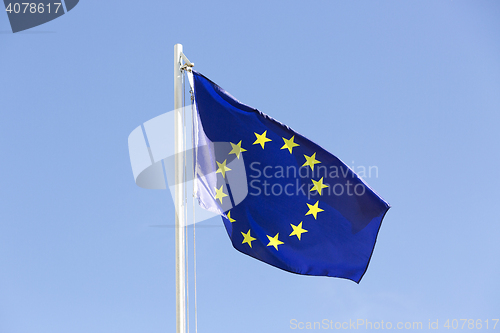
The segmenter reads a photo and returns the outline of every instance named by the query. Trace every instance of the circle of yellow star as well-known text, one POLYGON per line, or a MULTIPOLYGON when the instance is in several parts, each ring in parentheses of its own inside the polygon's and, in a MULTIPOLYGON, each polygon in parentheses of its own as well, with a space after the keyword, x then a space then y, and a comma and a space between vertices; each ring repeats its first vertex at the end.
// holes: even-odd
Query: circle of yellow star
POLYGON ((322 189, 325 188, 329 187, 328 185, 324 185, 323 182, 323 177, 318 181, 313 180, 315 179, 311 179, 314 185, 312 189, 310 190, 311 192, 315 190, 321 195, 322 195, 322 189))
POLYGON ((239 160, 239 158, 241 153, 247 151, 247 150, 241 147, 241 145, 242 141, 240 140, 241 141, 237 144, 234 144, 230 142, 232 149, 229 153, 230 154, 235 154, 239 160))
POLYGON ((308 215, 312 214, 316 220, 317 218, 317 213, 324 211, 324 210, 318 207, 319 200, 313 205, 309 205, 311 204, 306 203, 309 209, 309 211, 304 215, 308 215))
POLYGON ((253 145, 258 144, 260 144, 263 150, 266 142, 268 142, 272 141, 272 140, 266 137, 267 131, 267 130, 262 134, 257 134, 255 131, 254 134, 255 134, 257 138, 253 145))
POLYGON ((221 173, 225 179, 225 172, 227 171, 231 171, 231 169, 226 166, 226 161, 228 160, 224 160, 223 163, 220 163, 216 161, 217 165, 218 165, 218 169, 217 169, 216 173, 221 173))
POLYGON ((299 146, 299 144, 295 143, 294 140, 294 136, 292 136, 291 139, 288 140, 283 137, 283 139, 285 144, 279 149, 288 149, 291 155, 293 148, 299 146))
POLYGON ((309 231, 302 228, 302 223, 304 222, 300 222, 298 226, 296 226, 292 224, 289 224, 292 226, 293 230, 291 234, 288 236, 290 236, 296 235, 300 241, 301 239, 301 234, 309 231))
POLYGON ((278 233, 273 237, 268 236, 270 235, 265 235, 268 237, 269 241, 268 245, 266 246, 274 246, 277 251, 278 249, 278 245, 284 244, 283 242, 278 240, 279 233, 278 233))
POLYGON ((308 156, 304 154, 305 159, 306 157, 306 162, 301 166, 310 166, 313 172, 314 170, 314 165, 317 164, 321 163, 321 162, 315 159, 316 153, 312 154, 314 155, 308 156))
POLYGON ((221 185, 220 189, 215 188, 216 192, 215 198, 216 200, 219 199, 222 205, 222 198, 228 196, 228 195, 223 192, 223 185, 221 185))
POLYGON ((242 232, 240 233, 243 235, 244 239, 242 243, 243 244, 247 243, 252 249, 252 245, 251 242, 257 239, 255 238, 253 238, 250 234, 250 230, 251 232, 250 228, 246 234, 242 232))
POLYGON ((229 221, 232 223, 236 221, 235 219, 231 218, 230 213, 230 211, 228 211, 228 213, 226 215, 229 221))

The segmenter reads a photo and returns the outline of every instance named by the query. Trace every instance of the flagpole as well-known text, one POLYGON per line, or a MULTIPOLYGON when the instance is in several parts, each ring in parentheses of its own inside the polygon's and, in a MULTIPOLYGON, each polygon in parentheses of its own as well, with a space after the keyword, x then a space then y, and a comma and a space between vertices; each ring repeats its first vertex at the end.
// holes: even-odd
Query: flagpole
POLYGON ((182 109, 182 84, 181 61, 182 52, 183 48, 181 44, 174 45, 174 104, 175 112, 174 116, 175 154, 175 242, 176 288, 176 333, 185 333, 186 318, 185 311, 186 300, 185 287, 185 227, 184 190, 183 186, 184 172, 184 139, 182 109))

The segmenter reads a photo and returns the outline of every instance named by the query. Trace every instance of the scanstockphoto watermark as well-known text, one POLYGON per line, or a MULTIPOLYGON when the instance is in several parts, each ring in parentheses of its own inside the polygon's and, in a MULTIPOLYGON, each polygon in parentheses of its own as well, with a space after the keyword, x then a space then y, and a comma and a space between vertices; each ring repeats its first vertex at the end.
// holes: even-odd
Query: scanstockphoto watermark
POLYGON ((252 162, 250 165, 250 171, 248 175, 249 195, 258 196, 262 195, 267 196, 278 196, 282 195, 293 196, 302 194, 310 198, 317 195, 352 196, 361 196, 365 194, 366 190, 366 186, 364 182, 359 180, 370 178, 378 178, 379 171, 377 166, 351 166, 353 167, 330 165, 332 166, 316 166, 314 169, 294 166, 268 165, 264 165, 259 162, 252 162))
POLYGON ((293 330, 355 330, 359 329, 370 330, 390 329, 403 330, 438 330, 441 328, 457 330, 455 329, 481 330, 498 329, 497 325, 500 320, 496 318, 473 318, 451 319, 429 319, 426 321, 387 321, 381 320, 377 321, 373 321, 365 319, 349 319, 349 321, 336 321, 328 319, 324 319, 320 321, 300 321, 296 319, 291 319, 289 323, 289 328, 293 330))
MULTIPOLYGON (((420 321, 410 322, 409 321, 403 322, 394 322, 381 320, 379 321, 371 321, 364 319, 358 319, 346 321, 336 321, 328 319, 324 319, 320 321, 299 321, 296 319, 290 319, 290 329, 297 330, 340 330, 373 329, 377 330, 382 329, 418 330, 424 329, 424 323, 420 321)), ((430 320, 427 328, 432 329, 436 329, 437 322, 432 324, 430 320)))
MULTIPOLYGON (((420 321, 412 322, 407 321, 405 322, 394 322, 381 320, 379 321, 371 321, 364 319, 358 319, 346 321, 336 321, 328 319, 324 319, 320 321, 299 321, 296 319, 290 319, 290 329, 295 330, 353 330, 362 329, 369 330, 373 329, 377 330, 382 329, 418 330, 424 330, 424 323, 420 321)), ((437 322, 432 324, 429 320, 429 324, 426 328, 435 329, 437 322)))

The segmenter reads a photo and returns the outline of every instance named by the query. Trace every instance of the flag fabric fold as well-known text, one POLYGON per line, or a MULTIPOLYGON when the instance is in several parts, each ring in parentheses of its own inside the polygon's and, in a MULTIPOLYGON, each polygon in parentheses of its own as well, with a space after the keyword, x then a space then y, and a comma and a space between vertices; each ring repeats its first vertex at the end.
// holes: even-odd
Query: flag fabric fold
POLYGON ((193 71, 195 106, 199 123, 195 129, 199 139, 195 162, 197 186, 205 190, 204 195, 197 194, 201 204, 210 210, 223 212, 222 219, 233 246, 239 251, 283 270, 300 274, 346 278, 359 283, 368 266, 382 221, 390 206, 342 161, 321 147, 288 127, 257 110, 241 103, 216 84, 198 72, 193 71), (243 165, 239 169, 232 165, 243 165))

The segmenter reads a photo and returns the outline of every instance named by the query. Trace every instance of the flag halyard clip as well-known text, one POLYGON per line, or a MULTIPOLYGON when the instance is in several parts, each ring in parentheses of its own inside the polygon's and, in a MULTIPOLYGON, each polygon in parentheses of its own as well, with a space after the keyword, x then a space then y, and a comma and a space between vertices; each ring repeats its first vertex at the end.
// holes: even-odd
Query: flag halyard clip
POLYGON ((180 71, 181 69, 181 72, 185 70, 189 72, 191 72, 191 68, 194 67, 194 63, 190 62, 188 58, 181 52, 180 55, 179 63, 181 64, 180 71), (184 60, 184 64, 182 64, 182 60, 184 60))

